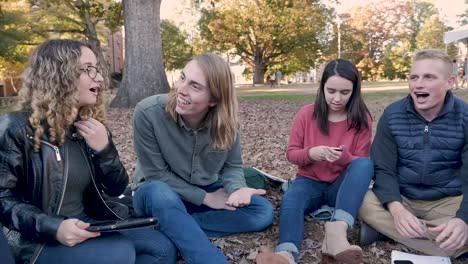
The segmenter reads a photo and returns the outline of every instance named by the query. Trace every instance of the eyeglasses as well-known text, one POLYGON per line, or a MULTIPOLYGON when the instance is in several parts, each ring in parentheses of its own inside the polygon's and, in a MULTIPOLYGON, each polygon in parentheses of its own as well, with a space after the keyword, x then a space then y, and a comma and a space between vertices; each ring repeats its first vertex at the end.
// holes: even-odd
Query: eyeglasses
POLYGON ((89 65, 85 67, 87 68, 80 68, 81 71, 86 72, 89 77, 90 78, 94 80, 97 76, 98 73, 102 75, 102 69, 95 66, 94 66, 89 65))

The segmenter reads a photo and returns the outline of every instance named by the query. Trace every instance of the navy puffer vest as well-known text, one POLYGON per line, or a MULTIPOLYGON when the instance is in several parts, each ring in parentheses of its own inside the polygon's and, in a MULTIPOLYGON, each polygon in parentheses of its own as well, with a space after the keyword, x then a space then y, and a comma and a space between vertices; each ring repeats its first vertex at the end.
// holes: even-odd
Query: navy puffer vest
POLYGON ((462 163, 462 150, 465 143, 465 124, 468 119, 467 107, 465 102, 455 96, 449 91, 446 96, 444 108, 438 116, 429 123, 420 115, 416 111, 410 97, 405 98, 396 102, 387 108, 388 120, 389 127, 398 147, 398 175, 401 194, 411 199, 430 200, 440 199, 449 196, 462 195, 462 182, 459 176, 462 163))

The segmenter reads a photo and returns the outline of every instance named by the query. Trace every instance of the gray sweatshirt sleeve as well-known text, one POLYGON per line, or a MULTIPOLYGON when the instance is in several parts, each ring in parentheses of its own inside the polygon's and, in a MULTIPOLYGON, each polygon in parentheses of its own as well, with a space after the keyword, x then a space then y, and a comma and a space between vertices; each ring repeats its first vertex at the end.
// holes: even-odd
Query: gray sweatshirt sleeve
POLYGON ((240 137, 238 132, 235 142, 232 147, 229 151, 227 159, 224 164, 222 170, 220 174, 223 184, 225 191, 230 194, 238 189, 242 188, 247 186, 245 180, 244 173, 242 168, 243 162, 241 156, 241 150, 240 137))
POLYGON ((145 112, 145 110, 137 105, 135 110, 133 119, 134 135, 134 146, 138 159, 137 169, 134 180, 138 183, 138 182, 150 180, 159 180, 164 182, 171 186, 183 199, 197 205, 201 205, 205 197, 206 193, 203 189, 191 184, 172 172, 160 150, 158 138, 156 137, 155 128, 145 112))

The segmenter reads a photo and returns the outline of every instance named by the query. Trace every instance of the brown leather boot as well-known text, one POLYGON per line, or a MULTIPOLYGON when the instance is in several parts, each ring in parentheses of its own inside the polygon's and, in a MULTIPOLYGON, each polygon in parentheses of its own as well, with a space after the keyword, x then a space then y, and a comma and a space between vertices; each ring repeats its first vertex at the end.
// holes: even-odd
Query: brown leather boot
POLYGON ((322 264, 335 263, 358 264, 362 263, 362 249, 358 246, 354 245, 350 245, 347 239, 347 224, 342 221, 337 221, 333 222, 327 222, 325 225, 325 237, 322 246, 322 264))
POLYGON ((290 252, 286 251, 281 251, 279 252, 268 252, 260 253, 256 258, 256 264, 296 264, 294 258, 290 252))

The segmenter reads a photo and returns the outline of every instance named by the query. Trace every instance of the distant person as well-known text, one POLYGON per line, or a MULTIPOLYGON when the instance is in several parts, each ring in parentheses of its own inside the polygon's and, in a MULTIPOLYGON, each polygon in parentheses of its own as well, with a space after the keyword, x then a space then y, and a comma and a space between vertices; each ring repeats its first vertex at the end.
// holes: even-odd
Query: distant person
POLYGON ((140 216, 157 216, 160 221, 160 229, 177 247, 186 263, 197 264, 219 264, 228 263, 227 257, 207 238, 238 233, 260 231, 272 225, 274 214, 273 205, 263 197, 265 190, 247 187, 243 171, 243 163, 241 155, 240 133, 237 112, 237 100, 233 83, 233 76, 227 62, 217 55, 208 53, 193 57, 182 70, 179 78, 169 94, 157 95, 144 99, 136 106, 134 114, 134 145, 138 159, 133 181, 135 190, 133 203, 136 211, 140 216))
POLYGON ((409 95, 389 105, 381 116, 371 150, 371 157, 375 165, 375 182, 372 190, 367 193, 359 214, 363 221, 361 229, 361 245, 373 243, 378 237, 380 233, 410 248, 428 255, 450 256, 467 259, 468 246, 468 105, 461 99, 453 95, 449 88, 455 83, 452 66, 452 62, 445 52, 438 50, 423 50, 416 53, 408 79, 409 95))
MULTIPOLYGON (((465 84, 466 83, 468 82, 468 67, 467 58, 464 59, 464 60, 462 72, 462 81, 461 88, 463 88, 465 84)), ((468 88, 468 84, 467 84, 467 88, 468 88)))
MULTIPOLYGON (((99 220, 118 220, 128 218, 128 208, 120 204, 109 203, 103 199, 103 194, 116 197, 123 193, 128 184, 128 176, 105 124, 103 89, 106 82, 96 57, 89 44, 75 40, 53 39, 43 43, 36 48, 23 75, 20 93, 20 110, 0 116, 0 220, 7 230, 6 234, 17 263, 81 263, 93 264, 176 263, 176 249, 170 240, 160 232, 151 228, 133 229, 128 231, 103 233, 86 231, 90 224, 99 220)), ((6 256, 1 255, 3 264, 6 256)))
POLYGON ((300 83, 302 79, 302 73, 300 72, 296 72, 295 77, 295 83, 300 83))
POLYGON ((276 77, 275 73, 272 73, 269 77, 270 88, 272 88, 276 87, 276 77))
POLYGON ((276 73, 276 82, 278 85, 279 87, 281 83, 281 81, 283 76, 281 71, 279 69, 276 73))
POLYGON ((348 60, 339 59, 328 62, 324 70, 315 104, 310 104, 303 107, 297 114, 291 130, 287 153, 287 157, 290 162, 298 166, 297 177, 283 197, 280 211, 279 226, 280 237, 274 253, 260 253, 256 260, 258 264, 266 264, 279 263, 292 264, 298 262, 301 246, 304 236, 304 214, 313 212, 323 205, 335 206, 335 211, 330 221, 325 224, 325 237, 322 244, 322 263, 331 263, 337 261, 341 263, 362 263, 362 249, 349 243, 347 239, 347 231, 353 228, 358 211, 373 175, 373 162, 368 158, 371 141, 372 122, 369 112, 361 96, 361 78, 356 66, 348 60))
POLYGON ((455 89, 459 89, 458 76, 458 67, 457 60, 455 59, 453 59, 452 64, 452 73, 454 77, 455 85, 455 89))

